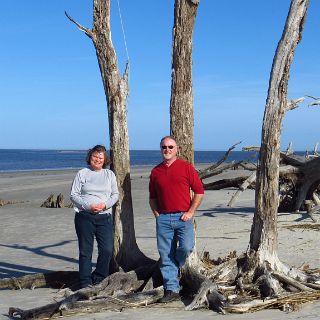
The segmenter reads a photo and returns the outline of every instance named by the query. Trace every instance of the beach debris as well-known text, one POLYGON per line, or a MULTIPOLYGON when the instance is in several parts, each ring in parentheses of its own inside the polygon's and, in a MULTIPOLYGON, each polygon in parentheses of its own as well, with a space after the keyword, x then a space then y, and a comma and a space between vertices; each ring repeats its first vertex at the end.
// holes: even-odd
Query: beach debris
POLYGON ((50 194, 48 198, 42 203, 40 207, 53 208, 55 207, 54 194, 50 194))
POLYGON ((54 194, 50 194, 48 198, 42 203, 40 207, 51 208, 71 208, 73 207, 71 203, 67 205, 64 204, 64 197, 61 193, 57 195, 56 200, 54 194))
POLYGON ((3 206, 11 204, 24 203, 21 201, 16 201, 6 200, 0 199, 0 207, 3 206))
MULTIPOLYGON (((313 222, 318 222, 314 214, 320 212, 320 161, 315 146, 314 157, 301 156, 285 152, 280 152, 279 183, 279 201, 278 212, 289 212, 302 213, 306 212, 313 222)), ((237 188, 226 206, 233 207, 236 201, 243 192, 249 188, 254 190, 256 183, 256 167, 251 163, 241 162, 236 163, 240 172, 236 177, 228 179, 217 179, 213 182, 207 183, 203 182, 205 190, 218 190, 226 188, 237 188), (241 175, 242 168, 244 173, 241 175)), ((214 165, 200 171, 198 171, 202 180, 214 176, 231 169, 235 163, 230 163, 224 164, 220 162, 219 166, 214 165)), ((243 147, 243 151, 254 150, 259 152, 260 148, 256 147, 243 147)), ((232 146, 228 151, 233 149, 232 146)))
POLYGON ((320 224, 316 223, 318 224, 303 223, 305 224, 297 224, 286 226, 283 227, 286 228, 290 230, 295 231, 295 229, 309 230, 320 231, 320 224))

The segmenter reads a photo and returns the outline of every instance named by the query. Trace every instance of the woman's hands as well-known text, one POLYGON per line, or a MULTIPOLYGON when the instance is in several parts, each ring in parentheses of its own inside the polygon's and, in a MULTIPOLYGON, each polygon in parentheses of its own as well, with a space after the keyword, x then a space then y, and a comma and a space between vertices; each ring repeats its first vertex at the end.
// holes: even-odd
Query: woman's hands
POLYGON ((96 204, 92 204, 90 207, 92 213, 98 213, 104 211, 106 208, 106 204, 104 203, 98 203, 96 204))

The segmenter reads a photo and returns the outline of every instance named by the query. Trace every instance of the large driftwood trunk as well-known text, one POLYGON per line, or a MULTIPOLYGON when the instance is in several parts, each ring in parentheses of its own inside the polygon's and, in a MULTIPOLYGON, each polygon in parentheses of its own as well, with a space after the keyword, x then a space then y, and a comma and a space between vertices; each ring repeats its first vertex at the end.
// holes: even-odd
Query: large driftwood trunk
POLYGON ((171 90, 170 113, 170 129, 171 135, 175 137, 179 147, 179 156, 192 163, 194 162, 194 149, 193 134, 194 122, 193 105, 192 82, 192 38, 194 26, 199 0, 175 0, 173 39, 172 68, 172 81, 171 90))
POLYGON ((115 262, 125 270, 130 270, 135 268, 146 260, 146 258, 139 249, 136 243, 133 214, 133 208, 131 194, 129 147, 127 120, 126 100, 129 92, 128 79, 128 63, 123 77, 121 77, 118 67, 117 58, 112 42, 110 24, 110 0, 94 0, 93 13, 93 26, 92 30, 87 29, 76 23, 80 30, 84 31, 91 39, 95 47, 105 92, 107 98, 109 126, 111 166, 116 176, 120 194, 118 202, 114 210, 114 252, 115 262))
MULTIPOLYGON (((170 105, 170 131, 176 140, 179 147, 179 157, 194 164, 194 144, 193 133, 194 123, 193 106, 192 83, 192 37, 199 0, 175 0, 173 39, 172 76, 171 98, 170 105)), ((190 255, 181 271, 182 278, 181 281, 184 287, 188 287, 188 291, 197 294, 187 310, 193 310, 209 300, 207 296, 213 292, 217 294, 216 286, 202 274, 204 268, 197 252, 195 244, 193 251, 190 255)), ((223 298, 219 296, 214 304, 220 306, 223 298)))
POLYGON ((283 34, 278 46, 273 63, 269 86, 268 95, 266 103, 262 132, 262 138, 256 184, 255 206, 256 207, 251 231, 250 242, 250 249, 257 253, 260 263, 268 261, 270 264, 274 269, 278 261, 277 254, 277 221, 279 174, 280 150, 280 141, 282 121, 285 113, 288 109, 287 98, 287 90, 290 68, 296 47, 302 36, 303 27, 309 1, 307 0, 292 0, 290 9, 283 34))

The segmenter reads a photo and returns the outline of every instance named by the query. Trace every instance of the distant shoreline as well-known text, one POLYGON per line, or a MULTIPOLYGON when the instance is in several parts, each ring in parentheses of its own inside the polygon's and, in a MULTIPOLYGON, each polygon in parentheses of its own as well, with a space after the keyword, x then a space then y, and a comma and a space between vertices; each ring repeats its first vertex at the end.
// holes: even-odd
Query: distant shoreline
MULTIPOLYGON (((84 167, 80 167, 78 168, 62 168, 44 169, 40 169, 20 170, 11 170, 3 171, 5 170, 0 170, 0 176, 2 175, 23 174, 27 175, 28 174, 32 174, 39 175, 49 173, 58 174, 63 173, 76 172, 84 167)), ((132 172, 141 170, 145 170, 149 169, 150 170, 155 166, 150 164, 148 165, 131 165, 130 168, 132 172)), ((195 166, 197 168, 204 168, 209 166, 213 164, 214 163, 196 163, 195 166)))

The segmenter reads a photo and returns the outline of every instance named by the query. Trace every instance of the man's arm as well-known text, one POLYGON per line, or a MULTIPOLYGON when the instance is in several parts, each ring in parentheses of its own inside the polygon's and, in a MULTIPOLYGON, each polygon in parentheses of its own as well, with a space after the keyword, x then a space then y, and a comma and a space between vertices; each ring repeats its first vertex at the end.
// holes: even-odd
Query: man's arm
POLYGON ((199 207, 202 201, 204 194, 194 194, 191 204, 191 205, 188 211, 184 213, 181 217, 181 220, 186 221, 191 220, 198 207, 199 207))
POLYGON ((159 215, 157 201, 155 198, 150 198, 149 200, 149 204, 152 211, 155 217, 158 217, 159 215))

